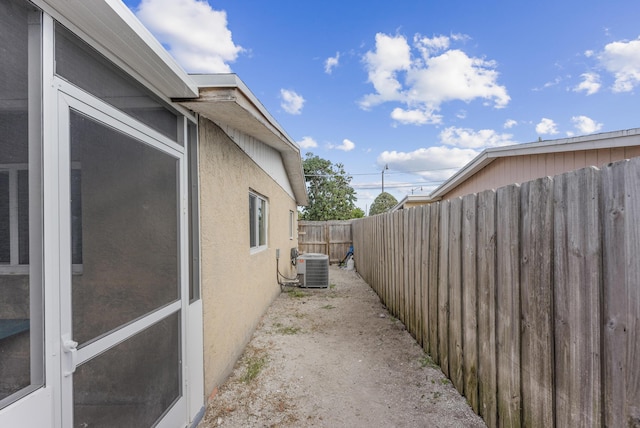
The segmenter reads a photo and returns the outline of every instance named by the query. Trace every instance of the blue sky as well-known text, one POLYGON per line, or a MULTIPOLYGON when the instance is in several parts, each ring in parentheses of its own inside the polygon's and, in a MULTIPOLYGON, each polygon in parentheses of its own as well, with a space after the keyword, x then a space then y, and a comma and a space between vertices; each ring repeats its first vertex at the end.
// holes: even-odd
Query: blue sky
POLYGON ((640 127, 639 113, 640 101, 640 2, 633 0, 494 1, 344 0, 306 1, 224 0, 126 0, 128 6, 188 72, 236 72, 305 153, 310 152, 345 166, 359 197, 357 205, 366 210, 381 191, 382 168, 389 166, 384 175, 385 189, 399 200, 408 194, 427 194, 485 148, 640 127))

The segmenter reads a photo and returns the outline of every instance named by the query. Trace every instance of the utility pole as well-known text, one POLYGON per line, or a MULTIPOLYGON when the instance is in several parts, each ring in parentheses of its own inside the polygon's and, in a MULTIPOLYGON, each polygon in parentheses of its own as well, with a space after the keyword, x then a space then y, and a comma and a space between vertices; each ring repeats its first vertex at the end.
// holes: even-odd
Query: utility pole
POLYGON ((385 170, 388 170, 388 164, 385 164, 385 166, 382 171, 382 189, 381 193, 384 193, 384 174, 385 170))

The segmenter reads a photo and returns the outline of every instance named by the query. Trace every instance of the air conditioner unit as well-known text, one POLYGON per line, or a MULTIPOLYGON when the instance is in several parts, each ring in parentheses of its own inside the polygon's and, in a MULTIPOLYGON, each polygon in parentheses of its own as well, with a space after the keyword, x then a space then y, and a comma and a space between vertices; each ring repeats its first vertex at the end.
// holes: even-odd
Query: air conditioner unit
POLYGON ((315 253, 310 253, 306 254, 301 254, 297 259, 297 272, 301 287, 310 288, 327 288, 329 284, 329 275, 328 271, 329 265, 329 259, 327 255, 315 253))

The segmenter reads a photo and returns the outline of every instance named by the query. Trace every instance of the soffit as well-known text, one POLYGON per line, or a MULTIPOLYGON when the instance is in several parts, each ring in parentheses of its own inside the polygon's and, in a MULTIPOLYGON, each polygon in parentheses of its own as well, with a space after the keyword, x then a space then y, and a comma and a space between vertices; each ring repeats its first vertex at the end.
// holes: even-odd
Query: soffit
POLYGON ((229 126, 253 137, 276 150, 280 153, 298 205, 306 205, 308 201, 299 147, 292 140, 238 77, 233 74, 221 74, 219 75, 191 75, 192 79, 199 85, 199 97, 190 99, 174 99, 173 101, 197 113, 219 125, 229 126))

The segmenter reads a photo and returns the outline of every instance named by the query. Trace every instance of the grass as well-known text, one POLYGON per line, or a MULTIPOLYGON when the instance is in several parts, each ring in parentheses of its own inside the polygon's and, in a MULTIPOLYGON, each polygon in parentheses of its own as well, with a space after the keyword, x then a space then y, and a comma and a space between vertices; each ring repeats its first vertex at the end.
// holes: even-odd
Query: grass
POLYGON ((330 289, 334 289, 336 288, 336 284, 331 283, 329 286, 330 289))
POLYGON ((273 325, 276 329, 276 333, 284 335, 292 335, 296 334, 301 330, 299 327, 289 326, 284 326, 284 325, 280 323, 276 323, 273 325))
POLYGON ((323 309, 328 309, 326 310, 333 309, 335 308, 335 306, 328 304, 327 305, 320 307, 323 309))
POLYGON ((247 368, 245 373, 240 380, 244 383, 249 383, 255 379, 260 373, 266 364, 267 362, 267 356, 263 355, 261 356, 254 356, 247 359, 246 364, 247 368))
POLYGON ((304 291, 297 289, 293 289, 286 292, 288 293, 290 297, 296 298, 300 298, 309 296, 309 293, 304 292, 304 291))
POLYGON ((422 368, 428 367, 435 368, 439 368, 439 367, 432 359, 428 354, 424 354, 419 360, 420 364, 422 368))
POLYGON ((277 330, 278 333, 285 335, 292 335, 297 334, 300 330, 300 328, 298 327, 289 326, 285 327, 282 327, 277 330))

